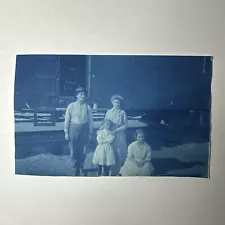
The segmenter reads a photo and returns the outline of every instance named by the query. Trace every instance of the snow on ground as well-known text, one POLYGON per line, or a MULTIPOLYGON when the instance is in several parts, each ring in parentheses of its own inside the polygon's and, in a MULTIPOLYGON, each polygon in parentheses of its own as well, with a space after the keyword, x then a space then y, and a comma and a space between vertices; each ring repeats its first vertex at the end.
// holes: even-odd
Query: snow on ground
POLYGON ((74 175, 73 163, 69 156, 57 156, 50 154, 41 154, 34 156, 24 159, 17 159, 15 162, 16 170, 16 174, 25 174, 34 175, 61 176, 70 176, 74 175))
POLYGON ((160 151, 153 151, 152 154, 152 158, 162 159, 163 158, 175 158, 183 162, 197 161, 207 163, 208 161, 208 157, 210 149, 208 143, 190 143, 192 144, 187 144, 176 147, 171 148, 167 147, 162 148, 160 151))
MULTIPOLYGON (((191 174, 197 174, 204 177, 207 177, 206 170, 207 172, 208 158, 208 151, 209 147, 208 143, 198 144, 193 143, 176 147, 168 148, 164 148, 160 151, 152 151, 152 159, 164 159, 171 158, 176 159, 182 162, 186 162, 195 161, 201 162, 206 165, 195 165, 190 168, 185 168, 181 169, 179 168, 168 171, 163 175, 185 176, 191 174)), ((74 174, 73 164, 72 161, 68 155, 64 156, 58 156, 44 153, 24 159, 17 159, 15 162, 16 170, 16 174, 42 175, 51 176, 73 176, 74 174)), ((92 162, 93 153, 89 153, 86 158, 84 165, 84 169, 93 169, 95 168, 92 162)))
POLYGON ((207 166, 203 166, 197 165, 191 168, 188 168, 180 170, 174 170, 168 171, 165 175, 165 176, 168 175, 172 175, 176 174, 178 176, 184 176, 192 174, 199 175, 201 175, 203 177, 208 177, 208 171, 207 166))

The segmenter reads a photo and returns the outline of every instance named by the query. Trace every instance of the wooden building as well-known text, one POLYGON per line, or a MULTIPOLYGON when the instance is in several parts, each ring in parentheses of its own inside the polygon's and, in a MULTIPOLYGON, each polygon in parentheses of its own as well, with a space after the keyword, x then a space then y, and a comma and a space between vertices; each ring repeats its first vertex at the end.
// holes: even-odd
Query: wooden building
POLYGON ((152 109, 160 110, 163 109, 177 109, 181 110, 192 109, 197 109, 206 110, 210 109, 210 97, 212 70, 212 62, 211 57, 178 57, 154 56, 150 57, 144 56, 112 56, 94 55, 90 56, 80 55, 73 56, 67 55, 19 55, 17 59, 15 82, 15 109, 19 109, 28 107, 33 108, 43 105, 54 105, 66 108, 67 100, 71 101, 74 96, 74 90, 79 86, 83 86, 87 88, 90 102, 94 102, 98 103, 99 108, 110 108, 110 97, 116 93, 122 95, 125 99, 123 107, 127 110, 152 109))
MULTIPOLYGON (((136 116, 140 115, 132 112, 141 111, 154 111, 154 118, 146 119, 147 122, 139 121, 139 119, 130 119, 127 134, 128 138, 132 139, 134 130, 141 127, 148 129, 151 144, 164 142, 179 143, 183 141, 181 131, 182 123, 187 121, 187 114, 191 111, 199 110, 207 113, 207 119, 206 124, 209 124, 212 69, 212 62, 211 57, 168 57, 164 56, 160 57, 154 56, 150 57, 144 56, 114 56, 94 55, 90 56, 80 55, 17 55, 15 78, 15 113, 24 109, 32 111, 25 122, 24 118, 17 118, 15 125, 15 137, 17 152, 20 156, 19 148, 23 153, 23 145, 46 144, 65 142, 63 128, 63 120, 54 124, 56 126, 34 126, 33 119, 34 118, 33 111, 42 109, 43 107, 53 111, 56 109, 64 112, 68 104, 74 100, 74 94, 75 90, 78 86, 82 86, 86 88, 88 92, 89 102, 98 104, 98 109, 103 111, 112 106, 111 105, 110 99, 113 94, 121 94, 124 98, 123 108, 125 109, 129 117, 132 113, 136 116), (173 117, 175 125, 171 127, 164 125, 165 131, 155 129, 155 124, 159 125, 162 118, 167 123, 173 117), (163 110, 167 110, 162 116, 161 113, 163 110), (184 110, 185 116, 181 115, 184 110), (175 136, 170 138, 171 134, 175 136), (157 140, 162 138, 161 142, 157 140), (176 141, 172 141, 173 137, 176 141)), ((101 125, 100 122, 95 120, 94 127, 96 130, 101 125)), ((203 135, 198 130, 194 130, 201 136, 203 135)), ((193 119, 190 123, 198 124, 193 119)), ((209 134, 208 127, 205 133, 209 134)))

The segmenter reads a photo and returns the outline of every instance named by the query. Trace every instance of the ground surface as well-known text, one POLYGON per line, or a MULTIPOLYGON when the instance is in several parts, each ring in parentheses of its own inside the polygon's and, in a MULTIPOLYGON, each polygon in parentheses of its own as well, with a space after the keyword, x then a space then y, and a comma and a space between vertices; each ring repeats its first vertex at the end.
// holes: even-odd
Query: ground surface
MULTIPOLYGON (((161 176, 184 176, 203 177, 207 177, 208 173, 208 157, 209 147, 208 143, 193 143, 180 146, 168 148, 162 148, 161 151, 152 151, 152 163, 156 170, 156 175, 161 176)), ((68 155, 60 156, 55 155, 47 153, 36 155, 28 158, 20 159, 15 160, 16 173, 19 174, 29 175, 62 176, 73 176, 74 174, 73 163, 68 155)), ((84 166, 86 168, 95 168, 92 164, 92 157, 93 153, 89 153, 86 158, 84 166)), ((90 174, 90 176, 96 176, 95 172, 90 174)))

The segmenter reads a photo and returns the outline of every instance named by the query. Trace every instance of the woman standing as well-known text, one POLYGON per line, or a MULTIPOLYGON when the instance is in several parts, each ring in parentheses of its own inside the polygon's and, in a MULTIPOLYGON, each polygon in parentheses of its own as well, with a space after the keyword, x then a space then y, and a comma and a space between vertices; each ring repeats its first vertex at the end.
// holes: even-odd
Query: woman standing
POLYGON ((113 144, 112 142, 115 158, 115 164, 111 169, 111 176, 115 176, 119 175, 119 172, 121 167, 124 163, 126 159, 127 153, 127 144, 126 140, 125 131, 128 125, 127 116, 125 111, 121 109, 120 104, 121 106, 121 101, 124 99, 119 95, 116 95, 112 96, 111 101, 113 107, 106 112, 105 119, 107 119, 111 121, 113 125, 112 131, 113 129, 114 133, 114 139, 113 144))

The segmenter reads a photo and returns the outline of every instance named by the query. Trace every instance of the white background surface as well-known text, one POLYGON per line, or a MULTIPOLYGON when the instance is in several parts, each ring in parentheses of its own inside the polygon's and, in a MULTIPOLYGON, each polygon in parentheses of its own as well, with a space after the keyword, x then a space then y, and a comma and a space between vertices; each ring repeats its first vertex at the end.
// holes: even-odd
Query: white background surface
POLYGON ((9 1, 0 0, 0 122, 1 126, 0 133, 0 224, 6 225, 59 224, 78 224, 82 225, 91 224, 149 224, 184 225, 188 224, 197 225, 215 225, 224 224, 225 212, 225 167, 224 134, 223 117, 225 113, 224 88, 225 54, 225 1, 221 0, 169 0, 135 0, 107 0, 65 0, 61 1, 45 0, 35 1, 31 0, 9 1), (211 179, 171 178, 71 178, 14 176, 14 139, 13 98, 15 63, 15 56, 19 53, 87 53, 105 53, 157 54, 214 55, 214 70, 212 86, 213 101, 212 114, 212 146, 211 179))

